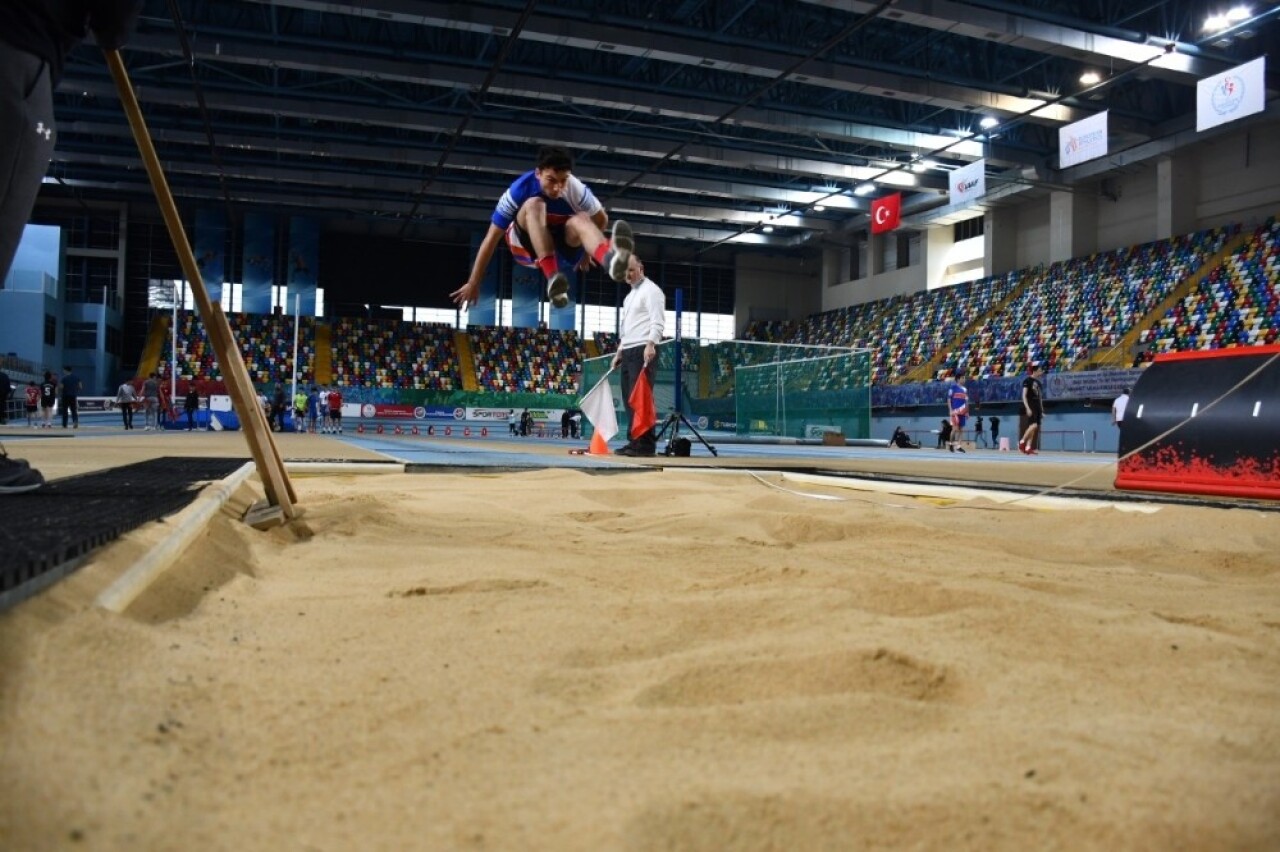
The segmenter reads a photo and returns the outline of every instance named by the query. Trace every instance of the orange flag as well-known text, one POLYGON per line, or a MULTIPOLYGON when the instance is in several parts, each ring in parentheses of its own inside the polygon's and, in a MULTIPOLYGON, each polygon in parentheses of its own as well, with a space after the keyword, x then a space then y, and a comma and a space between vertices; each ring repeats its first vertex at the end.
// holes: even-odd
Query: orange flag
POLYGON ((629 401, 634 416, 629 431, 630 437, 634 439, 644 434, 655 425, 657 420, 652 390, 647 370, 642 370, 632 390, 629 401))

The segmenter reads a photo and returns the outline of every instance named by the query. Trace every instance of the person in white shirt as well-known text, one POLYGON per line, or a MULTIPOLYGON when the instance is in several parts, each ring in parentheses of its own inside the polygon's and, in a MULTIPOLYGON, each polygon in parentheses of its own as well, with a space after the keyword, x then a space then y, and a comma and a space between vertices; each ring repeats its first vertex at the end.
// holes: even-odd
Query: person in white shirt
POLYGON ((321 433, 329 433, 331 425, 331 420, 329 415, 328 402, 329 390, 327 388, 319 390, 318 401, 318 414, 320 421, 320 429, 321 433))
MULTIPOLYGON (((662 340, 665 315, 665 296, 657 284, 644 275, 644 265, 633 253, 628 262, 626 280, 631 289, 623 301, 619 346, 612 361, 612 367, 621 369, 621 388, 630 423, 634 421, 635 414, 630 401, 632 390, 642 371, 647 369, 656 356, 656 345, 662 340)), ((623 456, 652 457, 656 452, 656 427, 650 427, 645 433, 632 439, 615 453, 623 456)), ((652 385, 652 370, 648 375, 652 385)))
POLYGON ((1124 388, 1121 393, 1114 401, 1112 407, 1112 424, 1120 428, 1122 424, 1129 399, 1129 388, 1124 388))

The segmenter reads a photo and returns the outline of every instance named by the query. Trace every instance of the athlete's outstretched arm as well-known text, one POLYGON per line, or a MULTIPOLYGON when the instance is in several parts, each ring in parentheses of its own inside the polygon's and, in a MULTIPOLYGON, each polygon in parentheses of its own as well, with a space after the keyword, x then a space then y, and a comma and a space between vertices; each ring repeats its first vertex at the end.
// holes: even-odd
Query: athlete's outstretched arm
POLYGON ((502 241, 505 232, 491 223, 487 232, 478 249, 470 276, 463 286, 454 291, 450 295, 455 304, 464 309, 476 303, 479 293, 481 280, 498 245, 502 241))

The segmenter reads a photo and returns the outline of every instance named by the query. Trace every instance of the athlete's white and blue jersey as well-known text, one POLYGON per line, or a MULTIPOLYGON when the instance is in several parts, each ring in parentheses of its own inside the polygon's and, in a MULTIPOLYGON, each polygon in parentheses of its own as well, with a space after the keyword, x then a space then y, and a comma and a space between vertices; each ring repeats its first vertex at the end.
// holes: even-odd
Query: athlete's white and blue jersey
POLYGON ((543 194, 535 172, 530 170, 513 182, 500 199, 491 217, 491 224, 506 231, 507 242, 513 257, 520 265, 533 266, 536 259, 515 219, 522 205, 531 198, 540 197, 545 201, 547 211, 546 220, 556 245, 561 266, 572 267, 581 259, 582 249, 569 246, 564 239, 563 226, 568 219, 580 212, 592 217, 604 208, 587 185, 573 175, 569 175, 564 189, 559 198, 552 199, 543 194))

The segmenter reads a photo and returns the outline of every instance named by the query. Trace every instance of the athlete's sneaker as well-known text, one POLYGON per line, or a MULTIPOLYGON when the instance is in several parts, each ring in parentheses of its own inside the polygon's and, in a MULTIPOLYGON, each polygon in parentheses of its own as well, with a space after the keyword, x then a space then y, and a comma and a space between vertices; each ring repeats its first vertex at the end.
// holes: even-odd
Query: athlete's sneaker
POLYGON ((625 282, 627 269, 631 255, 635 248, 633 232, 629 224, 620 220, 613 224, 611 239, 611 247, 604 257, 606 271, 612 279, 618 282, 625 282))
POLYGON ((0 494, 14 494, 34 490, 44 484, 43 476, 37 471, 31 468, 26 461, 9 457, 2 447, 0 447, 0 494))
POLYGON ((548 298, 554 307, 563 308, 569 304, 569 279, 562 271, 557 271, 548 279, 547 290, 548 298))

